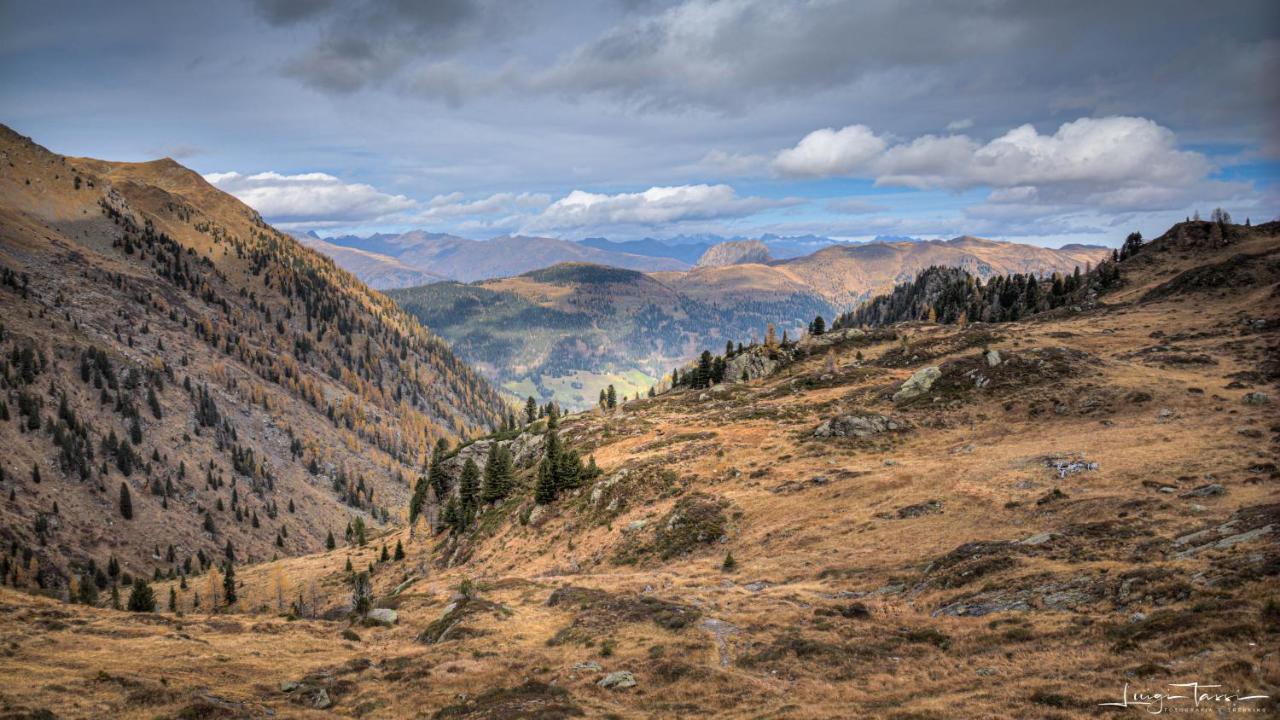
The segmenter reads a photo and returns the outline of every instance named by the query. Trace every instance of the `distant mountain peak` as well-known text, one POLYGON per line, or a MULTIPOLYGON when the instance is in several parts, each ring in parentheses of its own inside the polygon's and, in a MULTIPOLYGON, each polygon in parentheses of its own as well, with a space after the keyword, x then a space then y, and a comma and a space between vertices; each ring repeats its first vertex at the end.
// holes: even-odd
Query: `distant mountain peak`
POLYGON ((761 264, 770 262, 772 258, 768 246, 760 240, 745 240, 718 243, 707 250, 698 261, 696 267, 717 267, 740 264, 757 263, 761 264))

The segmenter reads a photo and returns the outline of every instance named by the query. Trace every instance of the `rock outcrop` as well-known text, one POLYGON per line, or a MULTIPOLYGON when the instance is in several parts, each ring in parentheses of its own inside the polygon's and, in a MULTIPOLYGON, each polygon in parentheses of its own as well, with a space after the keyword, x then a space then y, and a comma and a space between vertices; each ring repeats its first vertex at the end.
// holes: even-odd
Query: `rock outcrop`
POLYGON ((937 366, 928 366, 916 371, 901 387, 893 396, 894 403, 900 403, 915 399, 927 393, 936 381, 943 375, 937 366))
POLYGON ((866 438, 888 432, 908 431, 912 426, 906 421, 878 414, 848 414, 837 416, 822 423, 814 430, 814 436, 818 438, 847 437, 866 438))

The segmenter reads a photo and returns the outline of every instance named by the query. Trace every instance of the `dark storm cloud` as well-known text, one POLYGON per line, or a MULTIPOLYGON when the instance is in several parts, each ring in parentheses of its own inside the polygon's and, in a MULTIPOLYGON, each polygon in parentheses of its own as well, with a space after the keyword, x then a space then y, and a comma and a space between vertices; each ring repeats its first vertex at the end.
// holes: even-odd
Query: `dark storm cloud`
POLYGON ((253 0, 253 5, 258 13, 272 25, 287 25, 314 17, 326 11, 334 4, 332 0, 253 0))
POLYGON ((366 87, 380 85, 417 61, 448 56, 463 50, 468 44, 501 34, 510 18, 519 12, 519 4, 476 0, 455 0, 331 3, 314 0, 256 0, 257 10, 272 24, 281 25, 308 22, 316 24, 317 37, 312 45, 284 64, 284 72, 313 88, 334 93, 350 93, 366 87))

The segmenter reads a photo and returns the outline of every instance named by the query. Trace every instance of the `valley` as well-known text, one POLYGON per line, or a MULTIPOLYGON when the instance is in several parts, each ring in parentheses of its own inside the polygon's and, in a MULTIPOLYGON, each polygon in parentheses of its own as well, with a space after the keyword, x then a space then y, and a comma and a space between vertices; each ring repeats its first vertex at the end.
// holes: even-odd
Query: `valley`
POLYGON ((9 642, 0 675, 30 680, 2 688, 6 711, 28 714, 55 707, 60 716, 186 716, 679 717, 1061 718, 1091 715, 1133 693, 1194 677, 1265 697, 1247 707, 1274 712, 1280 663, 1273 649, 1280 630, 1275 388, 1280 322, 1272 309, 1280 279, 1280 226, 1224 226, 1182 223, 1119 263, 1118 280, 1089 300, 1010 322, 943 324, 915 321, 807 335, 787 347, 756 346, 740 356, 769 371, 747 381, 674 391, 562 418, 554 429, 544 419, 452 448, 437 463, 451 505, 471 508, 463 521, 429 507, 416 524, 372 529, 365 543, 341 537, 335 549, 237 567, 235 603, 228 608, 217 569, 186 580, 153 582, 159 612, 135 614, 61 603, 9 587, 0 590, 9 642), (514 483, 497 500, 467 505, 466 465, 485 462, 495 444, 511 453, 514 483), (591 464, 540 501, 551 437, 591 464), (352 615, 353 602, 377 609, 352 615))

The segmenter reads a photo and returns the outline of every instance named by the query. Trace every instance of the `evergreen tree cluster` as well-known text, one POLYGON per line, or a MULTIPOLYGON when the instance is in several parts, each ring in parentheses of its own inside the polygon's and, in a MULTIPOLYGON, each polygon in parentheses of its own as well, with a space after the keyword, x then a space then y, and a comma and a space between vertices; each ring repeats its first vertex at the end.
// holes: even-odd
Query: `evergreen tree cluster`
POLYGON ((1070 275, 1055 274, 1047 279, 1030 273, 995 276, 984 282, 960 268, 935 266, 926 269, 910 281, 898 285, 890 292, 873 298, 851 312, 840 315, 832 325, 832 329, 886 325, 907 321, 923 321, 953 324, 971 322, 1011 322, 1036 313, 1082 302, 1090 292, 1100 292, 1117 284, 1120 278, 1119 261, 1112 258, 1084 272, 1078 268, 1070 275))

